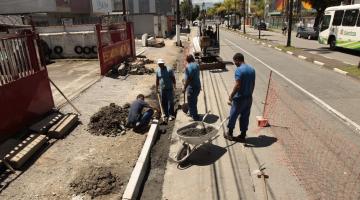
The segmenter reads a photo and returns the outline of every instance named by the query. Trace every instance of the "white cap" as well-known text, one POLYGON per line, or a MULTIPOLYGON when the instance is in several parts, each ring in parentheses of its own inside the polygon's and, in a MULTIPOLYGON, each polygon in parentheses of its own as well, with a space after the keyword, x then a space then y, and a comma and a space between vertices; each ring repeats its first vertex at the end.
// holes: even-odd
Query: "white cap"
POLYGON ((164 60, 162 59, 158 59, 157 62, 157 64, 165 64, 164 60))

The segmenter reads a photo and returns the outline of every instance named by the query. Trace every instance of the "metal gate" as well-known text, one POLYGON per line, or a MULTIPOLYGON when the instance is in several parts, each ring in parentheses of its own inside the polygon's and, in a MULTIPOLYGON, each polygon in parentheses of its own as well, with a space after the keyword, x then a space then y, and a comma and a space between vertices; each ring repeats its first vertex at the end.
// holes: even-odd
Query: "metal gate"
POLYGON ((99 25, 101 24, 96 25, 96 31, 98 42, 98 53, 100 64, 101 74, 104 75, 114 66, 119 64, 129 57, 133 57, 136 55, 135 50, 135 44, 134 37, 133 24, 129 22, 125 23, 121 23, 108 25, 99 25))
POLYGON ((0 141, 5 139, 41 117, 48 112, 54 107, 54 103, 48 77, 47 70, 41 55, 38 43, 39 43, 39 36, 30 30, 24 30, 17 34, 11 34, 0 37, 0 112, 0 141))

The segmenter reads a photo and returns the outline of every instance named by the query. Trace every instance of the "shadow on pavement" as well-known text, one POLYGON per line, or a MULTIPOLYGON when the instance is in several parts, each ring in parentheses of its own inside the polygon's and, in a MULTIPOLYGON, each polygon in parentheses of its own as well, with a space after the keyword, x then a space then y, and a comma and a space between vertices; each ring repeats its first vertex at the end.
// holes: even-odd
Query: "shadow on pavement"
POLYGON ((206 166, 210 165, 214 163, 222 157, 227 151, 225 148, 209 143, 207 143, 201 146, 192 153, 187 160, 182 163, 179 164, 178 168, 181 169, 186 169, 194 165, 199 166, 206 166))
POLYGON ((198 149, 189 156, 188 161, 190 163, 193 165, 202 166, 210 165, 214 163, 224 155, 227 151, 225 148, 209 143, 207 143, 198 148, 198 149))
MULTIPOLYGON (((209 115, 205 118, 204 122, 209 124, 213 124, 217 122, 219 118, 219 116, 212 114, 207 114, 209 115)), ((205 115, 200 115, 200 119, 202 119, 204 116, 205 115)))
POLYGON ((246 138, 245 147, 249 147, 258 148, 271 146, 273 143, 277 142, 277 138, 273 137, 265 136, 266 135, 261 135, 257 137, 252 137, 246 138))

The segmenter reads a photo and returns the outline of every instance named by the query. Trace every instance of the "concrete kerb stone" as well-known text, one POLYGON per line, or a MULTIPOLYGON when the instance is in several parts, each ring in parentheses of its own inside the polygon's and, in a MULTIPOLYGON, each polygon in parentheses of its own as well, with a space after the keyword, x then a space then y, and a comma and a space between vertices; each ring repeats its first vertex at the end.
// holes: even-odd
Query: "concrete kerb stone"
POLYGON ((347 72, 337 68, 334 68, 333 70, 338 73, 345 75, 346 75, 349 73, 347 72))
POLYGON ((300 55, 299 54, 298 58, 305 60, 307 59, 307 57, 300 55))
POLYGON ((290 51, 286 51, 287 54, 291 55, 295 54, 294 53, 290 51))
POLYGON ((275 47, 276 50, 281 51, 283 50, 277 47, 275 47))
POLYGON ((142 150, 134 168, 123 195, 121 200, 133 200, 137 199, 139 191, 140 188, 143 182, 146 171, 149 164, 149 158, 151 150, 152 147, 157 137, 158 132, 159 124, 158 120, 154 120, 152 123, 145 142, 143 146, 142 150))
POLYGON ((321 62, 315 60, 314 62, 313 60, 313 63, 321 66, 324 66, 325 64, 321 62))

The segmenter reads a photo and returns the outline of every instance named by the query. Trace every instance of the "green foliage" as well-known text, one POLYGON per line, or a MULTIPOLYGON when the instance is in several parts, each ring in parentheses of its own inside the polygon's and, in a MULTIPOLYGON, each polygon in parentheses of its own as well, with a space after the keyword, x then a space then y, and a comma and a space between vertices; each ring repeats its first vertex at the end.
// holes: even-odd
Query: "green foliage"
POLYGON ((265 7, 265 1, 263 0, 257 0, 259 1, 255 1, 251 6, 251 13, 252 13, 258 18, 262 18, 264 17, 265 7))
POLYGON ((185 0, 180 3, 180 9, 181 17, 185 19, 190 20, 192 19, 192 13, 193 7, 191 1, 190 1, 185 0))

